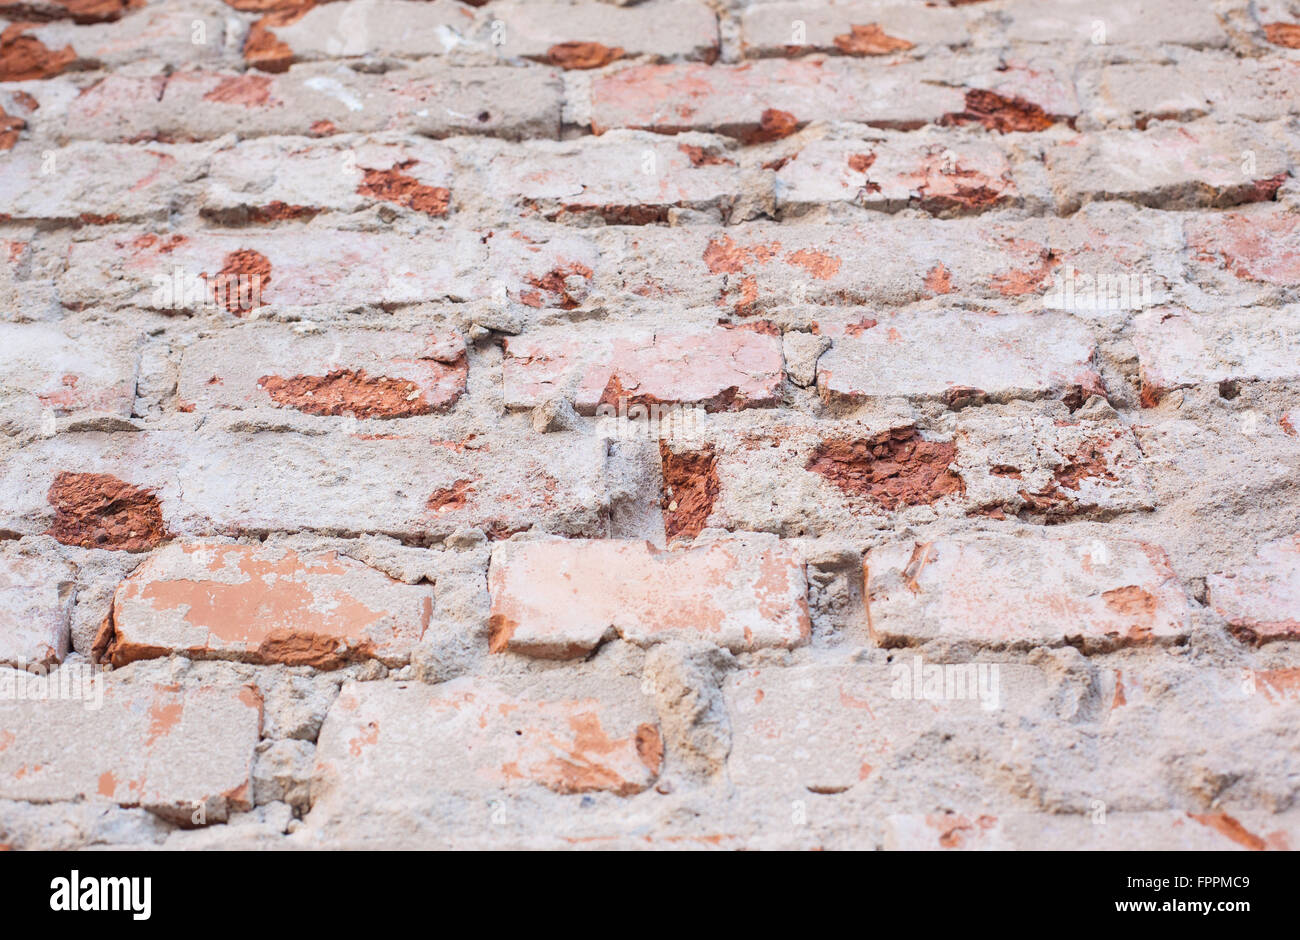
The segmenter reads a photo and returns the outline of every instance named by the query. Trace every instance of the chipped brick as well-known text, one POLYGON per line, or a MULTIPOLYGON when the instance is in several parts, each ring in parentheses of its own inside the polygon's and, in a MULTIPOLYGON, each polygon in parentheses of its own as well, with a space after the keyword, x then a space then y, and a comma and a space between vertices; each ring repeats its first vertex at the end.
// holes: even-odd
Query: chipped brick
POLYGON ((862 440, 833 439, 821 442, 805 468, 822 476, 847 493, 866 495, 891 510, 903 505, 928 504, 951 494, 964 493, 962 479, 948 468, 955 458, 956 448, 952 442, 925 441, 915 427, 899 427, 862 440))
POLYGON ((834 44, 839 50, 847 55, 884 55, 913 48, 914 44, 904 39, 886 34, 879 24, 872 23, 864 25, 852 25, 849 33, 834 37, 834 44))
POLYGON ((32 24, 20 23, 11 23, 0 34, 0 81, 23 81, 50 78, 64 72, 77 58, 72 46, 68 45, 58 50, 50 50, 37 38, 26 33, 32 24))
POLYGON ((705 527, 718 491, 716 457, 711 449, 684 451, 677 451, 666 441, 659 442, 664 495, 662 501, 665 535, 670 542, 677 537, 694 538, 705 527))
POLYGON ((109 474, 62 472, 55 477, 47 495, 48 502, 55 508, 56 514, 48 534, 63 543, 88 548, 130 551, 147 551, 169 538, 159 500, 153 492, 127 483, 109 474))

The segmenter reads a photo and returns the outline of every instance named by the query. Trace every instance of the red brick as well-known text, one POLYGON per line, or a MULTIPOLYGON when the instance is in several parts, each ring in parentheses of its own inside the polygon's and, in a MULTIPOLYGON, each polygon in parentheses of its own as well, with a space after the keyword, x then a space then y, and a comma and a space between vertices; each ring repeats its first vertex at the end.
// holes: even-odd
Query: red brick
POLYGON ((111 615, 95 644, 103 660, 119 667, 136 660, 179 654, 191 659, 221 658, 262 664, 279 663, 331 669, 353 660, 378 659, 394 666, 405 661, 430 624, 434 596, 429 586, 403 584, 364 564, 333 552, 301 554, 293 550, 258 546, 194 543, 173 545, 154 553, 115 590, 111 615))
POLYGON ((492 597, 492 650, 517 652, 545 659, 579 658, 613 635, 643 646, 668 638, 700 638, 736 651, 800 645, 809 639, 810 625, 802 560, 790 549, 773 541, 757 540, 749 543, 723 541, 663 553, 643 542, 598 541, 594 542, 561 541, 508 543, 495 549, 488 578, 492 597))
POLYGON ((109 550, 146 551, 159 545, 169 537, 158 496, 150 489, 133 485, 111 474, 61 471, 54 476, 46 497, 55 514, 47 533, 64 544, 109 550))

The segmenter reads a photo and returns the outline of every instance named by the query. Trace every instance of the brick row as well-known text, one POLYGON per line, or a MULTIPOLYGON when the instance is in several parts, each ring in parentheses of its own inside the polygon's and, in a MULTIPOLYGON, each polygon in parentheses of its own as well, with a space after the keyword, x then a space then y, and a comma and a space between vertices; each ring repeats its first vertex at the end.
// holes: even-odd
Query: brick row
POLYGON ((605 443, 599 439, 509 433, 448 438, 425 435, 349 432, 326 435, 163 431, 120 434, 62 434, 35 442, 13 454, 0 474, 0 490, 4 495, 0 527, 28 536, 47 531, 66 545, 141 552, 172 538, 296 531, 326 534, 379 533, 414 542, 440 540, 463 528, 479 527, 496 538, 529 529, 600 538, 608 532, 605 443))
POLYGON ((775 533, 784 536, 870 538, 886 518, 900 516, 920 521, 940 517, 957 521, 969 516, 1063 520, 1153 509, 1156 501, 1133 432, 1117 422, 1071 417, 1063 405, 987 406, 960 410, 952 431, 921 430, 909 418, 801 421, 786 416, 741 429, 713 420, 702 422, 693 439, 670 434, 661 445, 666 508, 675 501, 676 508, 664 513, 667 533, 693 535, 708 527, 775 533), (781 493, 781 499, 761 498, 766 493, 781 493))
POLYGON ((1045 149, 1043 162, 1027 161, 1005 142, 954 129, 790 141, 777 152, 745 148, 717 135, 692 137, 693 144, 645 132, 620 131, 568 143, 474 141, 455 146, 418 137, 342 135, 320 140, 276 136, 213 145, 76 142, 55 150, 23 144, 0 167, 0 181, 15 191, 7 211, 11 221, 56 220, 82 225, 162 220, 186 203, 178 190, 194 193, 203 218, 224 225, 306 224, 322 214, 381 210, 437 220, 470 212, 478 225, 497 219, 538 219, 573 224, 642 225, 732 218, 739 212, 792 216, 830 205, 893 213, 911 208, 946 217, 1021 207, 1071 214, 1088 202, 1118 200, 1165 209, 1219 208, 1277 199, 1292 170, 1282 129, 1271 125, 1225 126, 1202 123, 1157 126, 1145 131, 1112 131, 1070 137, 1045 149), (106 161, 122 175, 123 189, 106 193, 98 183, 106 161))

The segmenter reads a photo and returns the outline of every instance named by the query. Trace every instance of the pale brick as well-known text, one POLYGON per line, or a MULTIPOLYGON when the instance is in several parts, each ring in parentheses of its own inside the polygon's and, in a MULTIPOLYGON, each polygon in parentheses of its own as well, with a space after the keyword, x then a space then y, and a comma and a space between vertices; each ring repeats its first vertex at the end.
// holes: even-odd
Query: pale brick
POLYGON ((918 5, 894 0, 872 0, 823 6, 781 2, 748 5, 741 11, 742 47, 748 56, 785 56, 793 54, 821 53, 851 55, 917 55, 938 47, 958 47, 970 42, 969 17, 960 9, 918 5), (853 27, 867 27, 875 25, 883 35, 871 33, 871 39, 855 38, 853 27), (796 44, 795 23, 803 25, 803 43, 796 44))
POLYGON ((1030 714, 1047 686, 1046 676, 1032 666, 983 663, 983 685, 974 663, 962 663, 971 680, 959 698, 935 700, 912 694, 912 663, 901 656, 896 664, 826 665, 795 665, 734 671, 727 678, 724 690, 733 729, 732 748, 728 763, 729 778, 738 788, 771 790, 794 799, 807 798, 809 794, 836 794, 888 780, 910 751, 946 728, 960 727, 973 734, 976 727, 993 735, 1000 713, 1030 714))
POLYGON ((1300 279, 1300 214, 1280 208, 1261 207, 1253 211, 1188 217, 1185 226, 1186 238, 1193 265, 1193 273, 1213 285, 1232 285, 1226 289, 1235 290, 1245 284, 1260 284, 1267 288, 1291 289, 1300 279))
POLYGON ((426 330, 395 332, 344 330, 301 335, 288 328, 275 326, 225 330, 192 343, 184 350, 177 393, 185 410, 244 409, 286 408, 313 415, 350 415, 359 418, 403 418, 451 410, 466 389, 468 371, 464 341, 457 333, 426 330))
POLYGON ((492 596, 492 649, 556 659, 582 657, 606 638, 617 636, 641 646, 673 638, 700 638, 737 651, 775 646, 788 647, 806 642, 811 632, 803 560, 794 552, 769 540, 712 542, 702 546, 662 552, 643 542, 602 541, 598 542, 553 541, 503 544, 494 550, 489 579, 492 596))
POLYGON ((203 160, 204 149, 192 146, 150 145, 145 147, 87 142, 74 144, 55 150, 33 147, 20 147, 0 161, 0 189, 6 193, 4 211, 14 220, 45 220, 94 224, 165 218, 174 206, 176 189, 195 173, 194 163, 203 160))
POLYGON ((581 799, 635 795, 655 782, 663 762, 662 745, 651 697, 639 694, 635 680, 551 674, 519 684, 464 677, 434 686, 417 683, 348 683, 331 709, 320 734, 312 782, 313 826, 354 839, 368 838, 391 843, 397 831, 439 841, 454 833, 483 836, 494 808, 483 800, 511 800, 506 821, 513 826, 514 799, 554 799, 552 820, 561 832, 574 824, 573 810, 581 799))
MULTIPOLYGON (((453 0, 433 0, 429 2, 410 2, 406 0, 354 0, 348 3, 329 3, 308 8, 304 14, 288 23, 271 15, 260 22, 259 35, 270 37, 259 41, 264 45, 283 44, 292 54, 286 54, 276 45, 273 70, 282 71, 288 63, 368 56, 389 56, 404 58, 444 55, 456 48, 475 26, 476 18, 473 10, 453 0)), ((246 47, 245 54, 253 64, 259 64, 259 56, 246 47)))
POLYGON ((317 141, 281 136, 241 141, 214 154, 202 184, 202 214, 228 225, 301 218, 304 222, 323 212, 351 213, 377 206, 390 208, 401 207, 436 219, 446 215, 452 198, 453 154, 445 144, 416 138, 340 138, 317 141))
POLYGON ((869 209, 892 212, 915 207, 936 214, 962 214, 988 210, 1016 203, 1019 196, 1005 152, 994 142, 954 138, 949 133, 894 135, 878 140, 848 141, 818 141, 807 144, 777 171, 777 205, 804 208, 827 203, 849 203, 869 209))
POLYGON ((599 138, 553 144, 548 142, 503 146, 490 156, 483 173, 482 192, 502 206, 516 206, 552 221, 599 218, 610 224, 643 224, 672 221, 674 209, 728 209, 742 194, 744 176, 721 138, 701 138, 697 144, 687 144, 647 133, 612 131, 599 138))
POLYGON ((1091 648, 1152 642, 1169 643, 1186 636, 1190 628, 1189 602, 1162 550, 1144 543, 1109 539, 1061 539, 1028 536, 950 538, 890 544, 871 550, 863 561, 872 636, 885 646, 911 645, 937 639, 965 641, 996 648, 1042 645, 1058 646, 1076 639, 1091 648))
MULTIPOLYGON (((1243 639, 1256 642, 1300 638, 1300 536, 1291 536, 1262 545, 1254 561, 1236 569, 1210 575, 1207 579, 1210 606, 1226 620, 1233 633, 1243 639)), ((1300 681, 1288 684, 1294 688, 1300 688, 1300 681)))
POLYGON ((1171 309, 1157 309, 1144 312, 1136 318, 1134 340, 1138 351, 1143 403, 1153 405, 1172 389, 1230 381, 1292 381, 1300 379, 1300 307, 1292 306, 1280 309, 1248 308, 1225 313, 1195 313, 1171 309))
POLYGON ((1189 5, 1176 0, 1159 0, 1137 4, 1120 0, 1058 0, 1049 6, 1023 2, 1008 4, 1005 13, 1005 39, 1017 42, 1113 45, 1184 45, 1199 48, 1226 46, 1228 36, 1211 5, 1189 5))
POLYGON ((113 69, 141 61, 158 62, 180 68, 192 68, 198 65, 212 66, 238 58, 239 48, 236 37, 229 33, 224 19, 197 5, 188 6, 168 3, 150 3, 115 22, 79 25, 63 22, 30 25, 25 31, 52 51, 70 47, 74 52, 76 66, 81 69, 113 69))
POLYGON ((7 18, 16 19, 26 16, 43 21, 54 19, 70 19, 78 23, 91 23, 114 22, 145 4, 140 0, 110 0, 94 4, 78 3, 73 0, 5 0, 0 6, 0 14, 7 18))
POLYGON ((73 244, 60 287, 65 304, 116 304, 168 311, 201 310, 250 317, 263 305, 309 307, 408 304, 452 298, 466 299, 484 290, 478 275, 485 261, 485 250, 476 234, 458 228, 445 231, 434 256, 411 238, 344 231, 320 232, 308 237, 282 229, 239 232, 199 232, 192 235, 143 233, 109 236, 73 244))
POLYGON ((503 371, 504 395, 507 407, 529 408, 556 394, 570 396, 579 414, 593 414, 601 404, 617 409, 624 400, 630 404, 671 403, 698 405, 712 411, 775 405, 783 376, 781 338, 749 330, 716 328, 694 332, 618 335, 607 329, 588 342, 576 343, 573 329, 513 338, 507 343, 503 371))
POLYGON ((897 814, 886 817, 883 849, 894 851, 999 851, 1018 850, 1041 851, 1229 851, 1290 850, 1298 838, 1296 813, 1276 815, 1265 812, 1164 812, 1057 815, 1019 813, 995 815, 977 810, 972 812, 897 814))
POLYGON ((555 3, 537 2, 493 4, 490 17, 504 24, 504 41, 499 49, 502 55, 526 57, 564 66, 583 68, 603 62, 616 52, 619 58, 648 58, 659 61, 685 59, 711 61, 719 53, 716 15, 705 3, 668 1, 638 6, 616 7, 600 2, 555 3), (607 51, 555 49, 565 43, 597 43, 607 51))
POLYGON ((126 681, 102 674, 93 679, 103 697, 99 708, 93 695, 81 700, 62 698, 38 701, 0 699, 0 797, 37 802, 88 800, 138 806, 188 824, 200 811, 208 822, 222 822, 230 811, 251 809, 250 775, 261 726, 262 697, 253 686, 182 687, 126 681))
POLYGON ((1215 208, 1274 199, 1291 165, 1282 143, 1256 129, 1226 128, 1204 122, 1187 125, 1160 124, 1145 131, 1110 131, 1083 135, 1049 149, 1045 159, 1060 213, 1071 214, 1088 201, 1118 199, 1168 209, 1215 208))
POLYGON ((0 664, 22 666, 33 663, 48 664, 62 660, 69 647, 69 624, 74 594, 71 568, 60 561, 5 553, 0 556, 0 664))
POLYGON ((278 663, 332 669, 349 661, 376 658, 392 666, 405 662, 428 626, 434 610, 431 586, 402 584, 376 569, 333 552, 302 554, 290 549, 242 545, 192 543, 171 545, 152 554, 115 590, 110 633, 103 635, 103 660, 118 666, 140 659, 179 654, 191 659, 220 658, 263 664, 278 663))
POLYGON ((1273 120, 1300 113, 1300 61, 1258 60, 1226 54, 1207 53, 1181 56, 1177 62, 1156 64, 1140 63, 1109 64, 1080 73, 1079 92, 1086 119, 1080 123, 1087 127, 1097 124, 1144 129, 1153 120, 1185 121, 1217 114, 1227 105, 1224 89, 1231 89, 1230 112, 1234 119, 1273 120))
POLYGON ((368 132, 395 129, 436 138, 460 134, 483 134, 510 138, 558 136, 560 116, 560 84, 537 70, 451 67, 425 63, 381 75, 360 73, 323 64, 306 64, 281 75, 192 71, 146 78, 112 73, 67 104, 65 136, 106 140, 161 139, 209 139, 232 133, 247 137, 281 134, 368 132))
POLYGON ((974 510, 995 517, 1021 513, 1042 514, 1053 519, 1081 515, 1109 516, 1115 513, 1154 509, 1155 499, 1133 430, 1121 422, 1085 419, 1020 410, 991 415, 989 408, 972 408, 961 411, 956 430, 957 456, 955 470, 964 480, 966 500, 974 510))
POLYGON ((64 313, 54 281, 55 272, 63 267, 63 260, 54 253, 39 250, 36 232, 29 229, 15 229, 10 231, 7 238, 0 239, 0 320, 11 322, 49 321, 59 319, 64 313))
MULTIPOLYGON (((1220 805, 1254 807, 1263 814, 1288 808, 1286 789, 1274 783, 1296 763, 1286 748, 1274 748, 1263 758, 1243 755, 1241 741, 1287 735, 1299 715, 1295 700, 1255 693, 1239 670, 1171 659, 1126 662, 1119 684, 1114 670, 1098 669, 1083 687, 1077 652, 1054 654, 1034 666, 949 654, 940 658, 898 649, 887 663, 820 663, 733 671, 724 686, 733 733, 727 773, 731 782, 766 805, 768 822, 789 818, 793 799, 803 800, 809 823, 835 828, 845 826, 844 803, 869 813, 931 814, 938 807, 961 807, 966 817, 1015 815, 1029 807, 1064 815, 1094 814, 1101 798, 1107 815, 1181 807, 1202 813, 1204 775, 1228 774, 1237 781, 1220 805), (833 811, 810 794, 837 794, 833 811)), ((862 845, 860 834, 845 844, 862 845)))
POLYGON ((600 249, 590 237, 549 227, 543 228, 531 227, 525 230, 487 232, 483 240, 488 244, 490 280, 485 283, 480 273, 475 286, 497 301, 511 300, 530 308, 567 310, 580 307, 587 298, 596 271, 600 266, 600 249))
POLYGON ((941 399, 955 391, 974 389, 996 401, 1066 395, 1080 389, 1084 395, 1105 393, 1092 362, 1095 345, 1089 330, 1077 321, 1060 314, 1007 314, 992 316, 954 312, 881 315, 879 322, 864 329, 854 325, 822 327, 834 340, 834 346, 818 360, 818 389, 826 400, 853 402, 865 399, 896 396, 917 399, 941 399))
POLYGON ((128 417, 133 409, 139 356, 135 337, 94 326, 65 325, 60 327, 34 324, 0 324, 0 345, 5 351, 5 368, 0 383, 35 397, 43 408, 59 415, 90 411, 128 417))
POLYGON ((608 527, 604 440, 566 435, 476 435, 464 440, 381 434, 310 436, 287 433, 240 434, 157 431, 140 433, 62 435, 30 445, 7 460, 0 472, 0 527, 30 535, 46 530, 54 515, 46 495, 59 472, 104 473, 156 495, 166 532, 182 537, 306 530, 326 534, 377 533, 410 540, 440 540, 463 528, 479 527, 498 537, 529 529, 573 536, 603 537, 608 527))
MULTIPOLYGON (((893 306, 934 298, 987 300, 994 310, 1042 308, 1067 267, 1098 279, 1103 276, 1151 284, 1153 301, 1164 301, 1167 286, 1184 280, 1182 218, 1172 213, 1139 212, 1123 204, 1093 204, 1068 219, 993 220, 981 217, 938 220, 903 216, 872 220, 870 224, 822 224, 774 225, 763 221, 717 229, 701 226, 645 227, 628 234, 619 249, 604 251, 592 284, 602 294, 726 309, 740 317, 791 308, 811 324, 833 314, 816 307, 893 306)), ((878 318, 875 312, 863 311, 854 320, 878 318)))
POLYGON ((108 663, 90 698, 18 696, 40 680, 0 667, 0 847, 1207 849, 1285 849, 1299 839, 1300 680, 1284 641, 1300 638, 1292 507, 1300 495, 1296 354, 1300 237, 1294 175, 1300 33, 1292 1, 1115 0, 725 0, 0 0, 0 344, 0 542, 0 662, 57 663, 56 684, 108 663))
POLYGON ((598 134, 615 127, 650 129, 668 134, 688 130, 712 131, 744 139, 763 138, 762 118, 765 111, 789 113, 800 126, 813 120, 854 121, 881 126, 915 126, 938 121, 945 114, 962 111, 965 99, 960 89, 922 83, 920 65, 889 66, 868 62, 849 62, 838 59, 816 64, 803 61, 763 61, 741 66, 668 65, 632 67, 598 77, 592 84, 592 131, 598 134))

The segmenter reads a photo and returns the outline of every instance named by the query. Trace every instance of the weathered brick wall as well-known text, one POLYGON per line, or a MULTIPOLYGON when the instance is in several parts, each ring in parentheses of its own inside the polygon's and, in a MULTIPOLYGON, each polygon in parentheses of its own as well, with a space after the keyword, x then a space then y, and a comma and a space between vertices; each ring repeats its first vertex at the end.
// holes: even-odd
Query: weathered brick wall
POLYGON ((1300 185, 1300 4, 1293 0, 955 0, 540 2, 430 0, 0 0, 0 663, 49 672, 42 686, 0 667, 0 847, 167 846, 1300 847, 1300 185))

